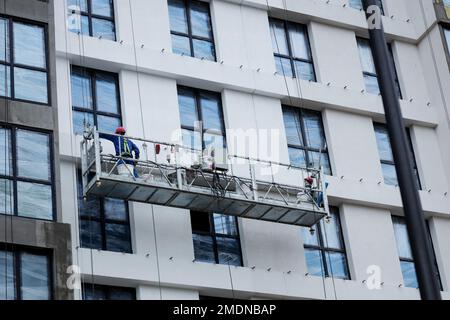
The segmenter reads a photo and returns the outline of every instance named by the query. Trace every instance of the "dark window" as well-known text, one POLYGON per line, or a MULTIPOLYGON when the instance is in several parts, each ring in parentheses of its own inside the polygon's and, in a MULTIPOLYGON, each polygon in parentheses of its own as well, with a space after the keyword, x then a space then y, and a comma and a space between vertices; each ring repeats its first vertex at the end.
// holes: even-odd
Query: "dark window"
POLYGON ((191 220, 194 246, 195 260, 201 262, 208 262, 228 265, 242 266, 242 257, 237 217, 218 214, 211 214, 191 211, 191 220))
POLYGON ((0 125, 0 214, 15 215, 32 218, 48 220, 54 220, 53 178, 52 155, 52 139, 49 133, 27 130, 18 127, 4 126, 0 125))
MULTIPOLYGON (((357 42, 360 56, 360 59, 363 71, 363 75, 366 89, 367 92, 374 94, 380 94, 378 78, 369 41, 366 39, 361 38, 357 38, 357 42)), ((391 61, 391 65, 394 71, 397 95, 402 100, 402 96, 399 82, 397 72, 395 66, 391 44, 388 45, 391 61)))
POLYGON ((133 288, 118 287, 112 286, 108 286, 93 284, 85 284, 83 288, 83 300, 136 300, 136 290, 133 288))
MULTIPOLYGON (((450 29, 449 27, 445 27, 443 28, 445 39, 446 39, 447 49, 448 54, 450 54, 450 29)), ((450 13, 450 9, 448 9, 446 10, 449 10, 449 14, 450 13)), ((450 6, 448 7, 450 8, 450 6)), ((450 56, 449 57, 450 59, 450 56)))
POLYGON ((442 280, 440 275, 439 268, 436 256, 436 251, 435 253, 434 245, 432 237, 430 227, 429 222, 427 219, 426 224, 428 233, 430 241, 433 251, 433 255, 435 270, 435 274, 438 279, 441 291, 443 291, 443 287, 442 280))
MULTIPOLYGON (((387 128, 384 124, 374 124, 375 131, 376 137, 384 179, 384 182, 388 185, 398 185, 398 181, 396 171, 395 164, 387 128)), ((412 152, 411 157, 413 161, 413 165, 415 177, 416 185, 419 190, 421 189, 421 184, 419 176, 417 164, 415 158, 414 151, 409 130, 407 128, 407 135, 409 140, 410 146, 412 152)))
MULTIPOLYGON (((349 3, 350 7, 360 10, 363 10, 363 0, 349 0, 349 3)), ((378 0, 378 5, 381 9, 381 12, 384 16, 384 11, 383 4, 382 0, 378 0)))
POLYGON ((46 30, 44 26, 12 19, 8 18, 0 18, 0 96, 6 97, 15 100, 28 101, 43 104, 49 104, 49 89, 46 30))
POLYGON ((350 279, 347 259, 340 220, 339 212, 338 208, 330 207, 331 220, 327 223, 323 219, 313 228, 314 232, 307 228, 302 228, 304 247, 307 266, 309 274, 315 276, 333 277, 348 280, 350 279))
POLYGON ((107 133, 114 133, 116 128, 121 125, 121 112, 119 92, 118 79, 117 75, 100 71, 92 70, 73 66, 71 76, 73 114, 74 132, 79 135, 83 132, 85 123, 96 126, 99 131, 107 133))
POLYGON ((194 0, 168 0, 169 10, 170 24, 173 52, 177 54, 183 55, 215 61, 216 57, 210 11, 208 3, 194 0))
POLYGON ((277 72, 282 75, 286 76, 295 77, 305 80, 317 81, 316 80, 314 68, 307 30, 306 26, 299 24, 289 22, 275 19, 270 19, 270 28, 275 59, 277 72))
POLYGON ((105 39, 116 41, 115 29, 114 12, 113 0, 68 0, 68 15, 69 31, 95 37, 101 37, 105 39))
POLYGON ((52 298, 51 285, 51 267, 50 258, 48 255, 31 251, 10 251, 0 250, 0 300, 49 300, 52 298))
POLYGON ((188 88, 179 86, 178 89, 178 96, 182 133, 183 145, 199 150, 209 147, 221 148, 225 148, 226 144, 225 137, 225 128, 223 119, 222 106, 220 94, 207 91, 188 88))
POLYGON ((283 115, 288 145, 290 161, 291 165, 304 168, 314 168, 318 169, 322 166, 325 174, 330 175, 332 174, 328 153, 326 139, 324 132, 321 113, 316 111, 289 107, 283 107, 283 115))
POLYGON ((78 184, 78 201, 80 222, 79 222, 81 246, 85 248, 89 248, 117 252, 132 253, 130 226, 128 206, 127 202, 120 200, 108 198, 100 198, 93 196, 88 196, 85 201, 82 196, 82 185, 79 173, 78 184))

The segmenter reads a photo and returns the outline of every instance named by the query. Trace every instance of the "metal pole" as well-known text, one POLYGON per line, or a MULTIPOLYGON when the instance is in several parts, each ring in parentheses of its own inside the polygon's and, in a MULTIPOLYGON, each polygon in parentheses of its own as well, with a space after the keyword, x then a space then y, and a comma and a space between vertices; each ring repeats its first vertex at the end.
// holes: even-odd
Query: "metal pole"
POLYGON ((403 203, 405 217, 418 279, 420 293, 423 300, 441 300, 440 286, 436 275, 431 243, 427 232, 420 199, 413 172, 410 146, 408 142, 398 96, 395 88, 394 71, 390 61, 390 57, 379 10, 375 6, 379 6, 380 0, 363 0, 369 27, 370 41, 381 93, 385 111, 387 127, 393 152, 399 185, 403 203))

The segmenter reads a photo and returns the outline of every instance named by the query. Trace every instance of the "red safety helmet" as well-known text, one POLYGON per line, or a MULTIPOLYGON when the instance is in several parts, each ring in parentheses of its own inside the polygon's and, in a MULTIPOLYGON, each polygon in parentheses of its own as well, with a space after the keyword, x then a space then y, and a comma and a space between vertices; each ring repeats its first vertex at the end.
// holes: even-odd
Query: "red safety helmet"
POLYGON ((123 127, 118 127, 115 132, 117 134, 124 134, 126 133, 126 129, 123 127))

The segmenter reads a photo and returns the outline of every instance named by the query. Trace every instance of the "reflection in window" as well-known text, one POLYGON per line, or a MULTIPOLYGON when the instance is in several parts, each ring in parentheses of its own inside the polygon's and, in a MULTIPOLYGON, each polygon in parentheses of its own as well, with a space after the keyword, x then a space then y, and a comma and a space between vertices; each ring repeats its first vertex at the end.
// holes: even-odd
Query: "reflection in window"
POLYGON ((114 16, 113 0, 68 0, 68 21, 69 31, 89 36, 98 37, 114 41, 116 40, 114 16))
POLYGON ((83 288, 83 300, 136 300, 136 290, 133 288, 118 287, 114 286, 109 286, 93 284, 85 284, 83 288))
POLYGON ((191 211, 191 219, 195 257, 196 261, 222 264, 229 265, 242 266, 242 257, 239 234, 237 222, 237 218, 233 216, 228 216, 220 214, 211 214, 191 211))
POLYGON ((290 161, 291 165, 304 168, 313 168, 320 169, 322 166, 326 175, 332 175, 325 135, 323 126, 321 113, 311 110, 283 107, 283 115, 288 145, 290 161))
POLYGON ((120 101, 117 75, 99 71, 81 68, 73 66, 71 77, 73 120, 74 133, 79 134, 83 134, 85 123, 92 126, 95 125, 99 131, 109 133, 114 133, 116 128, 121 125, 120 101))
POLYGON ((177 54, 183 55, 215 61, 216 57, 210 13, 209 4, 205 2, 193 0, 168 0, 169 8, 170 24, 173 52, 177 54))
POLYGON ((0 126, 0 148, 7 151, 0 154, 0 214, 6 214, 48 220, 53 220, 54 215, 52 182, 53 180, 51 158, 51 143, 49 134, 12 127, 0 126))
POLYGON ((307 228, 302 228, 302 233, 305 251, 306 262, 309 274, 315 276, 332 277, 349 280, 350 278, 345 247, 342 232, 338 208, 330 207, 330 212, 331 218, 329 222, 325 222, 323 218, 317 225, 313 227, 314 232, 307 228))
MULTIPOLYGON (((349 0, 349 3, 350 7, 360 10, 363 10, 363 0, 349 0)), ((382 0, 378 0, 378 5, 381 9, 381 13, 384 14, 384 10, 382 0)))
POLYGON ((51 291, 51 284, 50 259, 48 255, 33 252, 23 251, 8 251, 0 250, 0 300, 50 300, 52 296, 51 291))
POLYGON ((46 49, 46 40, 45 27, 38 25, 16 21, 6 18, 0 18, 0 96, 7 97, 14 99, 46 104, 49 102, 48 83, 48 70, 46 49), (10 85, 14 82, 14 86, 10 85))
POLYGON ((304 25, 293 23, 275 19, 270 19, 270 29, 271 33, 277 72, 281 75, 292 77, 296 77, 305 80, 316 81, 314 68, 307 30, 304 25))
POLYGON ((93 196, 88 196, 86 200, 83 200, 81 178, 79 174, 78 183, 78 204, 80 223, 80 238, 82 247, 115 252, 132 253, 130 224, 129 217, 128 206, 127 202, 121 200, 106 198, 100 198, 93 196))
MULTIPOLYGON (((374 124, 376 138, 379 152, 383 175, 385 184, 395 186, 399 184, 398 183, 394 159, 390 142, 388 133, 387 128, 384 124, 374 124)), ((416 160, 415 159, 414 151, 409 130, 407 128, 407 135, 409 140, 410 146, 411 152, 412 150, 411 159, 412 159, 416 185, 419 190, 421 189, 421 184, 416 160)))

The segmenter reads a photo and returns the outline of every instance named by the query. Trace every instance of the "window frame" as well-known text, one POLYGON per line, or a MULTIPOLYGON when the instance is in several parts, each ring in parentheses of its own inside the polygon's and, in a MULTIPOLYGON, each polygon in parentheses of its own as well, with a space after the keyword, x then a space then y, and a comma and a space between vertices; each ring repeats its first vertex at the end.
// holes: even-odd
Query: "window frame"
POLYGON ((8 29, 9 50, 4 49, 9 55, 9 62, 5 61, 0 61, 0 66, 4 66, 7 74, 8 67, 10 71, 9 81, 10 83, 10 95, 8 98, 8 89, 5 83, 5 96, 0 95, 0 99, 29 103, 37 105, 48 106, 52 105, 51 96, 50 64, 50 59, 49 55, 50 53, 48 41, 49 37, 48 28, 48 24, 24 18, 0 14, 0 18, 7 20, 6 26, 8 29), (44 36, 44 43, 45 51, 44 49, 46 67, 42 68, 34 66, 30 66, 18 63, 15 63, 14 46, 15 42, 14 25, 15 22, 39 27, 42 28, 44 36), (15 96, 15 77, 14 72, 15 68, 25 69, 31 71, 42 72, 46 74, 47 102, 42 102, 17 98, 15 96))
MULTIPOLYGON (((133 299, 130 301, 137 300, 136 295, 136 288, 132 287, 127 287, 115 286, 96 284, 88 283, 84 283, 82 287, 82 300, 87 301, 89 301, 85 299, 85 294, 86 290, 90 290, 92 291, 95 289, 99 289, 103 291, 105 295, 105 301, 112 300, 111 297, 111 292, 114 290, 120 290, 127 291, 131 293, 132 293, 133 299), (89 287, 88 289, 86 288, 89 287)), ((126 300, 121 300, 124 301, 126 300)))
POLYGON ((56 195, 54 153, 54 140, 53 133, 47 130, 32 128, 20 125, 13 125, 0 122, 0 129, 4 129, 9 130, 11 142, 11 158, 12 168, 10 176, 0 174, 0 179, 11 181, 13 187, 12 192, 13 200, 12 214, 0 213, 0 216, 13 216, 30 219, 45 221, 56 221, 57 214, 56 213, 56 195), (32 178, 20 177, 18 173, 17 143, 17 139, 16 135, 18 130, 22 130, 47 135, 49 140, 49 157, 50 177, 49 181, 32 178), (51 187, 52 197, 52 220, 44 219, 42 218, 30 217, 19 215, 18 206, 18 188, 17 186, 18 182, 32 183, 49 186, 51 187))
MULTIPOLYGON (((117 42, 117 30, 115 14, 116 10, 115 9, 115 1, 113 0, 111 2, 112 17, 103 16, 92 13, 92 0, 86 0, 87 2, 87 12, 85 11, 76 11, 67 9, 69 12, 79 14, 80 16, 84 16, 88 18, 88 21, 89 37, 94 37, 93 32, 93 25, 92 21, 94 17, 94 19, 105 20, 111 22, 112 22, 114 30, 114 38, 113 40, 109 39, 106 39, 112 41, 117 42)), ((81 35, 83 35, 82 30, 82 22, 80 21, 81 26, 79 31, 81 35)))
MULTIPOLYGON (((109 198, 95 196, 91 196, 99 203, 99 208, 98 217, 94 217, 90 215, 83 214, 81 209, 78 205, 78 215, 79 221, 96 222, 100 224, 101 232, 101 251, 116 252, 130 254, 134 253, 132 240, 131 225, 130 213, 129 206, 129 202, 123 199, 126 213, 126 221, 110 219, 106 218, 105 209, 105 200, 109 198), (114 251, 108 250, 107 245, 107 238, 106 225, 111 224, 124 226, 128 227, 129 234, 130 252, 122 251, 114 251)), ((81 184, 81 174, 82 173, 78 172, 77 177, 77 184, 81 184)), ((79 228, 78 232, 81 240, 81 223, 79 223, 79 228)), ((84 201, 82 195, 78 195, 78 200, 84 201)), ((83 248, 92 249, 92 248, 82 246, 83 248)), ((89 230, 90 233, 93 230, 89 230)))
MULTIPOLYGON (((214 51, 214 60, 208 60, 210 61, 217 62, 217 51, 215 42, 214 31, 210 3, 202 1, 194 0, 180 0, 183 2, 186 13, 186 21, 188 29, 188 33, 185 33, 177 31, 173 31, 169 25, 170 34, 178 36, 187 38, 189 39, 190 51, 191 52, 190 57, 198 59, 202 59, 199 57, 195 57, 194 44, 194 40, 198 40, 208 42, 212 44, 214 51), (191 3, 196 3, 206 4, 208 8, 208 12, 211 23, 211 39, 209 38, 195 35, 192 33, 191 14, 191 3)), ((170 12, 169 17, 170 19, 170 12)))
MULTIPOLYGON (((291 78, 296 78, 300 80, 308 81, 317 82, 317 77, 311 45, 308 29, 307 25, 299 23, 289 21, 277 18, 269 17, 269 28, 271 28, 270 25, 271 21, 283 23, 284 32, 286 39, 288 49, 289 53, 289 56, 275 52, 275 49, 273 49, 273 53, 275 58, 290 59, 291 70, 293 77, 291 78), (294 57, 293 53, 291 39, 289 33, 289 25, 293 25, 301 27, 304 31, 308 45, 308 51, 312 59, 308 60, 303 58, 294 57), (306 80, 298 77, 297 72, 295 65, 295 61, 311 64, 314 77, 314 80, 306 80)), ((285 74, 282 75, 285 76, 285 74)))
MULTIPOLYGON (((48 285, 49 301, 54 299, 55 293, 55 282, 53 273, 53 260, 54 258, 50 250, 48 249, 39 248, 26 246, 20 246, 17 248, 13 248, 10 246, 12 248, 1 248, 0 252, 12 253, 13 257, 13 262, 14 279, 13 279, 15 288, 14 292, 15 296, 15 301, 23 301, 22 288, 23 281, 22 280, 22 275, 21 271, 22 263, 21 259, 23 254, 26 253, 41 256, 46 256, 48 263, 47 269, 48 279, 48 285)), ((4 301, 12 301, 7 299, 4 301)))
MULTIPOLYGON (((180 85, 177 85, 177 97, 178 99, 180 90, 188 91, 192 93, 194 97, 195 101, 196 114, 198 121, 202 123, 201 132, 202 151, 206 149, 205 139, 204 138, 206 133, 211 133, 222 136, 224 143, 223 148, 227 149, 226 129, 225 124, 223 108, 222 97, 221 93, 189 87, 180 85), (219 130, 205 129, 203 122, 202 110, 201 101, 201 93, 216 96, 219 106, 220 112, 219 116, 222 127, 221 133, 219 130)), ((193 127, 184 125, 180 123, 181 130, 188 130, 193 132, 194 134, 199 132, 198 128, 193 127)))
POLYGON ((321 260, 321 266, 323 269, 323 276, 326 278, 335 277, 328 268, 327 259, 327 253, 336 253, 343 254, 345 258, 345 265, 347 273, 347 278, 341 280, 348 281, 352 280, 352 278, 349 266, 349 261, 346 247, 344 237, 339 208, 335 207, 330 207, 330 211, 334 211, 334 215, 337 219, 339 224, 339 234, 340 240, 342 244, 342 249, 330 248, 326 247, 326 242, 323 235, 324 231, 321 226, 319 221, 314 227, 317 235, 318 245, 303 244, 304 249, 308 249, 318 251, 320 252, 321 260))
MULTIPOLYGON (((98 130, 98 116, 104 116, 114 118, 119 120, 119 125, 123 125, 122 115, 122 111, 120 89, 119 78, 118 74, 110 72, 77 66, 75 65, 71 65, 71 78, 70 87, 72 84, 72 76, 75 70, 75 74, 80 74, 84 77, 89 77, 92 102, 92 109, 74 106, 73 102, 72 95, 71 95, 72 113, 73 134, 76 134, 73 116, 74 112, 78 112, 91 114, 93 117, 94 125, 98 130), (116 84, 117 105, 118 113, 114 113, 102 111, 98 110, 97 101, 97 87, 96 83, 97 75, 103 75, 114 77, 116 84)), ((71 94, 73 93, 71 87, 71 94)))
MULTIPOLYGON (((328 161, 330 165, 330 176, 333 176, 333 169, 331 165, 330 157, 329 152, 328 144, 327 142, 324 150, 309 147, 305 140, 305 138, 307 135, 305 127, 303 121, 303 113, 308 112, 316 113, 320 115, 321 124, 324 135, 325 141, 329 140, 327 139, 324 125, 322 112, 310 109, 299 108, 286 105, 282 105, 282 113, 284 110, 293 112, 298 114, 299 119, 299 123, 302 136, 298 138, 302 141, 302 145, 291 145, 288 140, 287 144, 288 148, 288 153, 290 148, 304 151, 305 155, 305 160, 307 163, 311 163, 309 157, 309 152, 313 152, 321 154, 326 154, 328 161)), ((314 167, 309 167, 307 164, 307 169, 311 169, 314 167)))
MULTIPOLYGON (((212 238, 212 242, 213 250, 215 261, 210 263, 220 264, 219 253, 217 242, 217 238, 225 238, 230 239, 237 240, 239 251, 240 260, 241 264, 240 267, 244 267, 242 248, 240 232, 239 227, 239 221, 237 216, 230 216, 234 218, 236 227, 236 236, 221 233, 217 233, 215 227, 214 214, 224 215, 219 213, 212 213, 210 212, 208 213, 192 210, 190 212, 191 221, 192 221, 192 215, 198 214, 202 215, 208 215, 209 227, 209 232, 204 231, 194 230, 191 222, 191 230, 193 235, 207 236, 212 238)), ((194 255, 195 253, 195 245, 194 247, 194 255)), ((203 260, 198 262, 204 262, 203 260)))

